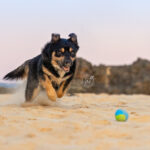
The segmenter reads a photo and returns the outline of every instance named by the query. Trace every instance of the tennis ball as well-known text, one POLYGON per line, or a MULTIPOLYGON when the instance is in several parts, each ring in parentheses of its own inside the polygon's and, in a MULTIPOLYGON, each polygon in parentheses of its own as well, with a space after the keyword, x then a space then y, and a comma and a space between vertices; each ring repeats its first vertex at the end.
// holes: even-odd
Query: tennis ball
POLYGON ((128 118, 128 114, 125 110, 119 109, 115 112, 115 117, 117 121, 126 121, 128 118))

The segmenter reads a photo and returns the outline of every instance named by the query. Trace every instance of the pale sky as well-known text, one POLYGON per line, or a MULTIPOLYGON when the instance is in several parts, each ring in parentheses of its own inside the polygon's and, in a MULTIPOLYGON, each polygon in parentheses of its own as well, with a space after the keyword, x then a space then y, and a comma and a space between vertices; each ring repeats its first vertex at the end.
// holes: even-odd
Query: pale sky
POLYGON ((134 61, 139 57, 150 59, 150 0, 1 0, 0 3, 0 67, 0 81, 2 76, 24 62, 25 60, 33 57, 39 54, 47 41, 50 41, 51 33, 60 33, 62 37, 67 38, 68 34, 72 32, 77 33, 80 47, 78 55, 90 61, 95 64, 107 64, 112 65, 125 64, 129 64, 134 61))

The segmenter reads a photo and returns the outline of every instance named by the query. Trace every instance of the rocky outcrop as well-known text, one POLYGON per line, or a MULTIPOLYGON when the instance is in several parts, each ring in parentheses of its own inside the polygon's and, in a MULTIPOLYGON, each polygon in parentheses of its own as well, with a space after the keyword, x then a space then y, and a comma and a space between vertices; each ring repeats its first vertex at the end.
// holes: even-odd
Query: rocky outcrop
POLYGON ((71 87, 69 91, 71 93, 82 92, 87 93, 85 92, 100 93, 121 94, 121 93, 128 94, 132 94, 136 93, 143 94, 150 94, 150 61, 138 58, 134 63, 130 65, 114 66, 108 66, 104 65, 94 66, 89 62, 84 59, 80 58, 78 58, 77 63, 77 68, 75 77, 71 85, 71 87))
POLYGON ((0 94, 3 94, 12 93, 16 90, 13 88, 12 88, 0 87, 0 94))

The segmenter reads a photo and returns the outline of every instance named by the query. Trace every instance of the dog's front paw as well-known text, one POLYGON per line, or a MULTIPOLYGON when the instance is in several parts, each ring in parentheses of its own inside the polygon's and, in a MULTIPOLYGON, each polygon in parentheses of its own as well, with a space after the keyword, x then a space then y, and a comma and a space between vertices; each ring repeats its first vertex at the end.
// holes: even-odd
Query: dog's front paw
POLYGON ((56 93, 52 93, 48 92, 47 94, 49 99, 53 101, 56 101, 57 97, 56 93))
POLYGON ((64 93, 60 92, 57 92, 57 97, 59 98, 63 97, 64 93))

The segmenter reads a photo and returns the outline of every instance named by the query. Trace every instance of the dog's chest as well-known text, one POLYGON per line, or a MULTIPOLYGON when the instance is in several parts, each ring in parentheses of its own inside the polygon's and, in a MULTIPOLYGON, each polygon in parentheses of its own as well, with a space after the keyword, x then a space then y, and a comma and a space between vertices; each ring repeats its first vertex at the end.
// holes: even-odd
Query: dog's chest
POLYGON ((56 86, 54 87, 58 86, 59 88, 59 86, 63 81, 67 80, 70 76, 68 76, 64 77, 65 73, 64 71, 59 71, 61 72, 57 72, 59 73, 59 77, 57 77, 51 76, 51 77, 53 84, 54 85, 56 86))
POLYGON ((62 69, 61 71, 58 71, 58 73, 61 79, 64 77, 65 73, 62 69))
POLYGON ((51 73, 51 72, 47 70, 48 69, 44 67, 42 68, 44 73, 46 73, 49 79, 52 83, 54 87, 59 87, 62 82, 68 79, 71 75, 69 75, 65 76, 65 73, 67 72, 60 70, 58 70, 59 77, 57 77, 51 73))
POLYGON ((67 80, 68 77, 64 77, 63 73, 62 76, 58 78, 53 78, 51 82, 53 87, 54 87, 55 90, 58 90, 61 85, 63 81, 67 80))
POLYGON ((58 84, 59 84, 68 78, 69 77, 64 77, 65 73, 64 71, 60 71, 58 72, 60 77, 56 78, 57 85, 58 84))

